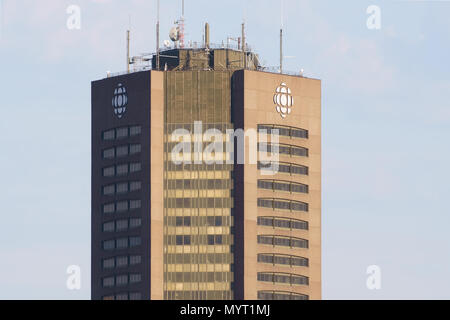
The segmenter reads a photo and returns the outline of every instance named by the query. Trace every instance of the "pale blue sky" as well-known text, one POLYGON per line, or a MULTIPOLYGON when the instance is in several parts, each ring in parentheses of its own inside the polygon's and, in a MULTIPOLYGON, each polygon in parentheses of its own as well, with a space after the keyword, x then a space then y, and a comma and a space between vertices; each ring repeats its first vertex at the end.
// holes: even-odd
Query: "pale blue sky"
MULTIPOLYGON (((450 267, 450 217, 447 203, 450 155, 448 144, 450 136, 450 2, 354 0, 285 0, 285 54, 296 57, 285 60, 287 70, 305 69, 306 76, 323 79, 323 295, 325 299, 450 298, 448 271, 450 267), (366 267, 375 264, 382 269, 382 290, 372 292, 366 288, 366 267), (382 15, 382 30, 368 30, 366 8, 372 4, 380 5, 382 15)), ((154 30, 156 1, 80 0, 0 0, 2 4, 2 34, 0 42, 0 140, 2 155, 0 159, 1 194, 0 253, 0 298, 90 299, 90 81, 104 77, 108 69, 113 72, 125 70, 125 33, 131 16, 133 54, 154 51, 154 30), (66 268, 73 263, 82 267, 82 291, 75 292, 66 290, 66 268), (81 31, 69 31, 66 27, 66 7, 77 3, 81 8, 81 31)), ((278 39, 280 20, 280 1, 257 0, 223 1, 186 0, 187 39, 201 41, 203 24, 210 21, 213 42, 220 42, 228 36, 239 36, 242 19, 246 15, 249 43, 269 66, 278 65, 278 39)), ((163 38, 180 13, 180 0, 163 0, 161 9, 163 38)))

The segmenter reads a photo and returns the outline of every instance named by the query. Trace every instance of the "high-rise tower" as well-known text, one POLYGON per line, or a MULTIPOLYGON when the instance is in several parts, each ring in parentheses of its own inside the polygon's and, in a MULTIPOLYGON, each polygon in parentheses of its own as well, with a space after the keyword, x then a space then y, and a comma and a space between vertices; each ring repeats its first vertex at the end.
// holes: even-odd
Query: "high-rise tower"
POLYGON ((138 71, 110 77, 92 83, 92 299, 321 299, 321 81, 297 75, 273 73, 261 67, 257 56, 246 47, 214 46, 207 40, 201 48, 191 47, 168 49, 153 57, 151 70, 138 71), (212 143, 227 144, 233 137, 218 141, 216 136, 229 130, 245 134, 257 149, 258 160, 251 162, 252 143, 235 143, 235 148, 207 152, 212 143), (261 154, 266 150, 276 156, 269 162, 262 161, 261 154), (245 149, 245 163, 237 163, 238 153, 245 149), (265 141, 258 138, 258 133, 266 132, 271 136, 265 141), (191 152, 179 154, 180 142, 191 152))

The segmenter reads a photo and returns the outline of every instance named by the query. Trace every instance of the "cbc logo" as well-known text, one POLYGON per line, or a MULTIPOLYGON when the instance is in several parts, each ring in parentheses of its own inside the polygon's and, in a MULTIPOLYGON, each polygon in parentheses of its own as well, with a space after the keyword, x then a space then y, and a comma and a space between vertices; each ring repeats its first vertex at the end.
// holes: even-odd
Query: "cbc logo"
POLYGON ((126 108, 128 101, 127 91, 125 87, 121 84, 120 85, 119 83, 114 92, 114 95, 112 101, 112 107, 113 105, 115 115, 120 119, 123 117, 127 109, 126 108))
POLYGON ((292 95, 291 89, 287 87, 286 83, 281 83, 281 85, 276 89, 276 93, 274 95, 274 104, 275 102, 277 112, 280 114, 283 119, 287 117, 291 112, 294 104, 294 99, 292 95))

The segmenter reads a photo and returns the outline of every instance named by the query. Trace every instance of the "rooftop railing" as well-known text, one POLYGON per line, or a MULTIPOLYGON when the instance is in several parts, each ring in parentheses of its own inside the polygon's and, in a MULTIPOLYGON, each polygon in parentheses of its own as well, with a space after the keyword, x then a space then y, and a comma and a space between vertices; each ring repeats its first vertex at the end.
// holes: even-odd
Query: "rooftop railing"
MULTIPOLYGON (((287 75, 291 76, 304 77, 302 73, 293 71, 285 70, 284 69, 281 73, 279 68, 275 67, 266 67, 260 66, 256 71, 264 72, 287 75)), ((147 65, 145 66, 133 67, 128 71, 124 71, 112 73, 107 73, 107 78, 117 77, 118 76, 135 73, 144 71, 148 71, 152 70, 152 66, 151 65, 147 65)))
MULTIPOLYGON (((205 50, 206 48, 205 44, 201 43, 191 42, 193 43, 188 43, 182 48, 178 47, 174 45, 167 47, 161 47, 160 50, 161 52, 171 50, 181 49, 198 50, 205 50)), ((240 46, 234 43, 210 43, 208 47, 210 49, 228 49, 238 51, 242 51, 242 45, 240 46)), ((253 51, 252 47, 247 44, 246 47, 246 52, 251 52, 253 51)))
POLYGON ((302 72, 298 72, 286 70, 283 70, 281 73, 279 67, 266 67, 262 66, 258 68, 258 71, 272 73, 287 75, 294 76, 303 77, 303 73, 302 72))
POLYGON ((131 67, 129 71, 124 71, 112 73, 108 72, 107 74, 107 78, 117 77, 118 76, 135 73, 139 72, 152 70, 152 69, 151 65, 144 65, 146 66, 132 67, 131 67))

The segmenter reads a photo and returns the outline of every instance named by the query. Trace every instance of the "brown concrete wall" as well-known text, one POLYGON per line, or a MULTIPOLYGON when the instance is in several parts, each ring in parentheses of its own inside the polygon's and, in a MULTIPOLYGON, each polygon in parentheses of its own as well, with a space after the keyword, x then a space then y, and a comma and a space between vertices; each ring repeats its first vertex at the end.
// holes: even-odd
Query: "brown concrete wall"
MULTIPOLYGON (((290 291, 309 295, 309 299, 321 299, 321 81, 312 79, 252 71, 243 71, 244 84, 243 89, 244 100, 243 113, 244 129, 257 129, 257 124, 265 124, 289 126, 309 130, 309 139, 294 139, 281 137, 279 142, 309 148, 309 157, 292 157, 280 155, 280 161, 284 161, 307 166, 309 170, 309 176, 293 176, 286 179, 286 175, 264 176, 257 170, 257 165, 248 164, 244 165, 244 215, 243 219, 244 227, 244 299, 257 299, 258 290, 290 291), (257 207, 257 199, 265 197, 298 200, 309 204, 309 212, 299 213, 286 213, 257 207), (267 190, 258 190, 256 182, 260 179, 276 179, 294 181, 309 185, 309 194, 298 194, 280 193, 267 190), (309 221, 309 231, 299 230, 294 231, 257 226, 257 216, 272 216, 289 217, 309 221), (310 267, 296 267, 274 266, 267 264, 257 263, 257 253, 284 253, 309 258, 310 267), (297 273, 309 277, 309 286, 274 285, 257 281, 257 273, 270 272, 297 273), (282 248, 257 244, 257 235, 271 235, 269 234, 297 237, 309 240, 309 249, 298 249, 282 248), (277 111, 273 99, 276 89, 283 81, 291 89, 294 97, 294 105, 290 114, 284 120, 277 111)), ((248 154, 248 144, 246 144, 246 153, 248 154)))

